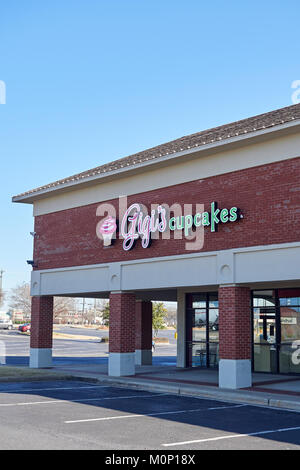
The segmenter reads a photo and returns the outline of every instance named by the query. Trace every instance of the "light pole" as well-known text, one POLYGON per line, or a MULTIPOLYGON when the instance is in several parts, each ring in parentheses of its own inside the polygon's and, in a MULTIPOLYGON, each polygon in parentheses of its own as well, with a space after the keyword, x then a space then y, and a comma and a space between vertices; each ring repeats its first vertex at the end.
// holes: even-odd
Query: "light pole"
POLYGON ((2 289, 3 282, 3 278, 4 270, 1 269, 0 272, 0 306, 2 305, 3 297, 3 287, 2 289))
POLYGON ((85 298, 83 298, 82 307, 82 315, 81 324, 83 324, 84 315, 85 311, 85 298))

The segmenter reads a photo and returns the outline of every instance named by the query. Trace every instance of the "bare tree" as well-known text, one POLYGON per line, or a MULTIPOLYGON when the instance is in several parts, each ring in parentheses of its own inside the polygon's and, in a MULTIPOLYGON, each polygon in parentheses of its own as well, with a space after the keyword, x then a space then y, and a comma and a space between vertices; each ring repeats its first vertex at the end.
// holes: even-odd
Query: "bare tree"
MULTIPOLYGON (((31 305, 30 284, 24 282, 11 290, 9 306, 14 309, 22 310, 24 314, 30 316, 31 312, 31 305)), ((62 319, 62 318, 67 316, 71 312, 73 313, 76 307, 76 303, 74 298, 64 297, 54 297, 54 320, 62 319)))
POLYGON ((176 327, 177 321, 177 310, 176 306, 171 305, 167 304, 166 306, 165 304, 166 310, 166 312, 164 318, 166 325, 170 327, 176 327))
POLYGON ((30 315, 31 311, 30 283, 23 283, 18 285, 14 288, 11 289, 11 293, 9 299, 9 304, 10 308, 20 310, 22 310, 25 315, 30 315))
POLYGON ((74 312, 76 308, 76 302, 74 298, 66 297, 54 297, 54 321, 57 320, 61 319, 62 321, 69 316, 69 314, 74 312))
POLYGON ((2 289, 0 289, 0 309, 2 306, 5 298, 4 293, 2 289))
POLYGON ((1 268, 0 273, 0 308, 3 305, 4 299, 5 298, 3 288, 2 281, 3 283, 3 274, 4 272, 1 268))

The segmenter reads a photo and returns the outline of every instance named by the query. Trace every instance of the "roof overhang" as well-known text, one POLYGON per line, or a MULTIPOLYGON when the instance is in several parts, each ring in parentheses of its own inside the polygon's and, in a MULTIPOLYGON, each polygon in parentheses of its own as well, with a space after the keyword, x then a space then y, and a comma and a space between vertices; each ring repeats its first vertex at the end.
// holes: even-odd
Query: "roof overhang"
POLYGON ((16 203, 23 203, 32 204, 36 201, 66 192, 109 181, 119 179, 126 176, 138 174, 156 168, 168 166, 172 162, 180 161, 182 158, 189 160, 216 153, 224 150, 228 150, 269 140, 275 136, 278 137, 296 133, 300 131, 300 119, 295 120, 271 127, 241 134, 227 139, 218 140, 199 146, 185 149, 181 151, 159 157, 155 156, 145 161, 126 167, 120 168, 116 170, 110 170, 106 173, 93 174, 93 175, 72 178, 66 178, 67 182, 52 183, 40 189, 38 188, 30 192, 12 197, 12 201, 16 203))

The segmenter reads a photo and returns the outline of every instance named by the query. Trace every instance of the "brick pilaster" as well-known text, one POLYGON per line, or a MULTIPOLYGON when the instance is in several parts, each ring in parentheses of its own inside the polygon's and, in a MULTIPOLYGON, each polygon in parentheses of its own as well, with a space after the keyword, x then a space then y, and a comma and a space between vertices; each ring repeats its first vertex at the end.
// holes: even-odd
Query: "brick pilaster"
POLYGON ((221 286, 218 293, 219 303, 219 351, 220 359, 228 359, 241 360, 251 358, 251 338, 252 334, 251 323, 250 289, 246 287, 234 286, 221 286))
POLYGON ((131 353, 135 352, 135 320, 136 298, 134 293, 110 293, 110 311, 109 330, 110 328, 109 337, 109 353, 131 353))
POLYGON ((152 350, 152 301, 136 301, 136 318, 135 347, 136 350, 152 350))
POLYGON ((30 348, 39 348, 52 349, 53 316, 53 296, 46 296, 44 297, 32 297, 31 312, 31 323, 30 348))

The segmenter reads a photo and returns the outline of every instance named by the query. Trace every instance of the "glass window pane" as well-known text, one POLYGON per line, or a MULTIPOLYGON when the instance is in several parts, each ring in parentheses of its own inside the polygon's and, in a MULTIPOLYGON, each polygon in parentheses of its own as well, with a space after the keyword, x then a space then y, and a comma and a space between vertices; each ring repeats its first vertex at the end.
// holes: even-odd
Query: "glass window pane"
POLYGON ((218 366, 219 360, 219 344, 217 343, 210 343, 209 346, 209 366, 215 368, 218 366))
POLYGON ((192 308, 197 309, 202 308, 206 308, 206 301, 193 301, 192 304, 192 308))
POLYGON ((267 344, 254 344, 254 371, 259 372, 268 372, 277 373, 277 356, 276 349, 274 345, 270 345, 266 343, 267 344))
POLYGON ((253 320, 253 333, 254 343, 259 344, 272 344, 276 342, 276 328, 275 311, 266 313, 260 313, 261 309, 255 309, 259 311, 259 312, 254 313, 253 320))
POLYGON ((253 294, 253 306, 256 307, 267 307, 274 306, 275 304, 275 292, 272 290, 267 290, 263 291, 254 291, 253 294))
POLYGON ((291 344, 285 344, 280 346, 280 356, 279 354, 280 362, 280 373, 300 373, 300 341, 296 341, 291 344))
POLYGON ((288 298, 280 298, 279 301, 281 306, 296 306, 300 305, 300 298, 298 297, 292 297, 288 298))
POLYGON ((206 293, 197 293, 191 295, 192 299, 192 308, 206 308, 206 293))
POLYGON ((207 356, 206 347, 206 343, 199 343, 195 344, 195 342, 192 346, 192 367, 200 367, 198 366, 206 367, 207 356))
POLYGON ((192 332, 192 340, 195 341, 206 341, 206 310, 204 309, 197 309, 194 314, 194 318, 192 332))
POLYGON ((281 342, 284 343, 292 342, 296 340, 300 340, 300 313, 293 307, 284 306, 280 308, 281 335, 281 342))
POLYGON ((218 308, 218 293, 216 292, 212 293, 209 293, 209 307, 212 308, 218 308))

